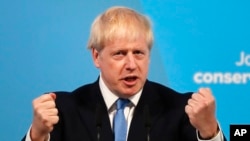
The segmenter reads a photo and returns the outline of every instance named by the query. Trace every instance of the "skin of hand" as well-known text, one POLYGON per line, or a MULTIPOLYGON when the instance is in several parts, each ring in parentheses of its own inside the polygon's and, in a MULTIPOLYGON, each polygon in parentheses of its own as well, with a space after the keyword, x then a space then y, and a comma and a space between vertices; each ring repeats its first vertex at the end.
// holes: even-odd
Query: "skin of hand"
POLYGON ((218 132, 218 126, 217 121, 215 115, 215 110, 216 106, 215 103, 215 99, 212 94, 211 90, 208 88, 200 88, 197 93, 192 94, 191 98, 189 99, 187 104, 185 108, 185 112, 186 112, 193 127, 195 127, 199 132, 200 137, 204 139, 206 139, 213 138, 218 132))
POLYGON ((33 100, 33 109, 34 115, 32 124, 31 129, 30 136, 32 141, 43 141, 47 139, 48 138, 48 134, 53 130, 53 126, 59 121, 58 112, 55 102, 56 96, 54 93, 48 93, 50 94, 45 94, 33 100))

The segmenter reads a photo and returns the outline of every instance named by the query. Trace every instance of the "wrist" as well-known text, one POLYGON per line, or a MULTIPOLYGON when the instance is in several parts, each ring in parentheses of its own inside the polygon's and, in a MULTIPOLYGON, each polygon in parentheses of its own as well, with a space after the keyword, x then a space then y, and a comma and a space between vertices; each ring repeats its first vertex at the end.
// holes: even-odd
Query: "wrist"
POLYGON ((214 127, 214 130, 209 130, 201 132, 202 131, 198 131, 198 135, 200 139, 207 140, 209 140, 215 137, 219 132, 219 129, 220 131, 218 124, 215 129, 214 127))
POLYGON ((46 141, 48 138, 48 134, 44 134, 37 132, 35 132, 37 131, 31 128, 30 133, 30 137, 32 141, 46 141))

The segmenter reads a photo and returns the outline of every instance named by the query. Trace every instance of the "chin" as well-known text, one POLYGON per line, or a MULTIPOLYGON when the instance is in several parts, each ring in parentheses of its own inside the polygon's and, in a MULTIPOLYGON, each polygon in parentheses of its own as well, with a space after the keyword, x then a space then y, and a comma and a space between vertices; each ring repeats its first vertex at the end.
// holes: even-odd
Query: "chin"
POLYGON ((127 91, 123 93, 123 96, 128 97, 134 96, 134 95, 138 93, 139 90, 135 91, 135 90, 131 91, 127 91))

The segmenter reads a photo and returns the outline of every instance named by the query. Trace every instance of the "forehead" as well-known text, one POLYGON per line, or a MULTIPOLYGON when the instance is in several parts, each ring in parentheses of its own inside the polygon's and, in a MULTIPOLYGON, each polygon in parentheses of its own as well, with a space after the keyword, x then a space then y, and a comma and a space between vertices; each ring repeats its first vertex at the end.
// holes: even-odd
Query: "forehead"
POLYGON ((111 50, 120 49, 138 49, 142 50, 149 49, 148 46, 148 45, 145 38, 139 38, 134 40, 120 39, 115 39, 111 41, 105 43, 104 48, 111 49, 111 50))

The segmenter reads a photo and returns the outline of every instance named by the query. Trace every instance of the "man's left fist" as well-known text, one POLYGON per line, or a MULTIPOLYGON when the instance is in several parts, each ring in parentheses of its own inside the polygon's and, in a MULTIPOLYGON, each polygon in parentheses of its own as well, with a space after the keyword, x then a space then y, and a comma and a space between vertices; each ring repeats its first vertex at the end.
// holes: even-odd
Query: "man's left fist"
POLYGON ((196 94, 195 92, 189 100, 185 108, 185 112, 186 112, 193 127, 194 127, 198 130, 201 137, 204 138, 210 138, 214 137, 217 134, 218 130, 217 132, 218 127, 217 122, 215 115, 215 100, 210 89, 208 88, 200 88, 196 94))

